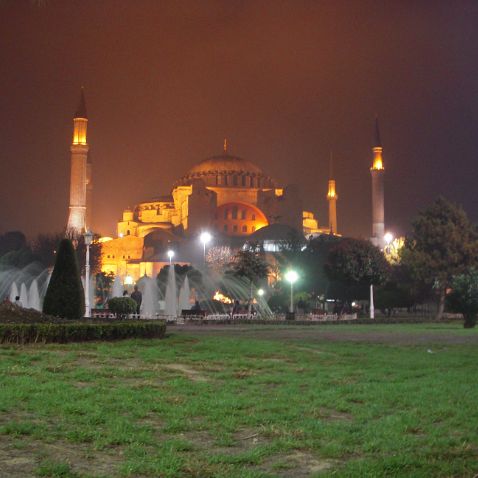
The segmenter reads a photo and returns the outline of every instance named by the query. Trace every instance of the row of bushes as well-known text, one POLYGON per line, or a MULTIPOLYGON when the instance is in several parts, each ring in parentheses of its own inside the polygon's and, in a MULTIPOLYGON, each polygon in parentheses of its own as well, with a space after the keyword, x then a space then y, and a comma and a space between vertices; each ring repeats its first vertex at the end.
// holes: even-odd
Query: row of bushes
POLYGON ((13 343, 17 344, 38 343, 59 343, 76 342, 98 340, 104 341, 125 339, 130 338, 160 338, 164 337, 166 329, 166 324, 164 321, 157 320, 153 321, 130 321, 112 322, 108 323, 104 322, 82 322, 46 323, 33 323, 29 324, 9 323, 0 324, 0 343, 13 343))

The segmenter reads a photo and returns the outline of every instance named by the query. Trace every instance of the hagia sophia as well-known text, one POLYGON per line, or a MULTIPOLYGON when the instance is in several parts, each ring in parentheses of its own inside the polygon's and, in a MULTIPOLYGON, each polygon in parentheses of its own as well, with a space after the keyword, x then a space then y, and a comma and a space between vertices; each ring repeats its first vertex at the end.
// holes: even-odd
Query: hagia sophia
MULTIPOLYGON (((214 245, 226 245, 236 248, 242 247, 246 241, 252 242, 258 239, 285 240, 294 233, 308 239, 323 234, 339 235, 337 227, 337 196, 335 180, 329 176, 327 189, 328 211, 328 222, 326 226, 319 225, 313 213, 303 207, 299 189, 293 185, 283 185, 278 183, 253 162, 229 153, 226 139, 222 153, 200 161, 175 182, 170 193, 147 200, 125 210, 117 224, 117 238, 105 237, 100 239, 102 246, 102 272, 110 272, 137 281, 142 275, 155 276, 163 266, 170 263, 166 252, 170 249, 178 251, 177 261, 187 263, 197 260, 198 247, 191 247, 191 241, 197 241, 202 231, 210 231, 214 236, 214 245)), ((88 154, 87 130, 88 122, 84 93, 82 88, 79 105, 73 120, 74 127, 71 149, 70 210, 67 229, 76 234, 82 234, 89 227, 91 215, 92 167, 88 154)), ((372 208, 373 216, 372 241, 380 247, 384 230, 383 171, 382 150, 377 122, 373 164, 371 169, 372 181, 372 208)))

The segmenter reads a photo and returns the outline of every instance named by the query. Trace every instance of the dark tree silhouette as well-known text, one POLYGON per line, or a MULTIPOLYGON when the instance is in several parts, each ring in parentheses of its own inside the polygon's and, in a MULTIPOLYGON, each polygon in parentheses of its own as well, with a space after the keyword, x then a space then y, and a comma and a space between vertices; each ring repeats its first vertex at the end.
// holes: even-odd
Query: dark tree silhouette
POLYGON ((438 300, 437 319, 441 318, 444 312, 446 292, 450 287, 454 277, 464 273, 471 268, 478 265, 478 233, 475 225, 470 222, 464 210, 460 207, 440 197, 428 208, 420 213, 412 224, 413 229, 412 234, 406 241, 401 253, 402 263, 407 266, 416 280, 425 284, 438 292, 438 300))
POLYGON ((72 243, 69 239, 63 239, 60 243, 55 264, 44 301, 43 312, 47 314, 59 317, 71 319, 79 319, 83 317, 85 311, 84 296, 84 292, 80 277, 79 269, 75 252, 72 243))

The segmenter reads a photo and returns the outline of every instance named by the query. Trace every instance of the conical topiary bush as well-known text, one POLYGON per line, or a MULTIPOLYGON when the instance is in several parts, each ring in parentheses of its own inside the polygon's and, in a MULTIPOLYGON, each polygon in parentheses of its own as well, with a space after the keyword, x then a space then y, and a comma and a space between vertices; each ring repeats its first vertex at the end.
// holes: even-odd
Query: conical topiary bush
POLYGON ((85 312, 84 299, 84 292, 81 280, 76 254, 71 241, 68 239, 63 239, 60 243, 53 272, 48 287, 44 300, 43 308, 43 312, 47 314, 59 317, 71 319, 79 319, 83 317, 85 312))

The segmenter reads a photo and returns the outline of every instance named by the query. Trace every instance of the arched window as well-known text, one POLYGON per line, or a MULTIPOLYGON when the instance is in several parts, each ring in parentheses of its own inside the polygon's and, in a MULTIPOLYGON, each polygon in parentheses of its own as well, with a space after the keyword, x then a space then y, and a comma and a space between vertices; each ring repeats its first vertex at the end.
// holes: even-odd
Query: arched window
POLYGON ((237 225, 233 225, 233 232, 237 232, 238 230, 238 226, 237 225))
POLYGON ((255 232, 256 228, 255 226, 252 226, 252 232, 255 232))
POLYGON ((247 233, 247 227, 248 226, 244 225, 242 227, 242 232, 247 233))
POLYGON ((234 206, 232 209, 232 219, 237 219, 238 210, 237 206, 234 206))
POLYGON ((127 230, 127 235, 130 235, 130 230, 127 230))
POLYGON ((224 224, 223 228, 224 232, 227 232, 228 230, 228 225, 226 224, 224 224))
POLYGON ((238 185, 238 178, 236 174, 234 174, 233 177, 233 185, 236 186, 238 185))
POLYGON ((241 219, 244 220, 246 219, 246 212, 245 210, 241 210, 241 219))
POLYGON ((246 185, 246 176, 244 175, 242 175, 242 186, 245 187, 246 185))
POLYGON ((228 219, 229 211, 230 210, 226 209, 224 211, 224 219, 228 219))
POLYGON ((251 218, 254 222, 256 219, 256 215, 254 214, 253 213, 251 218))

